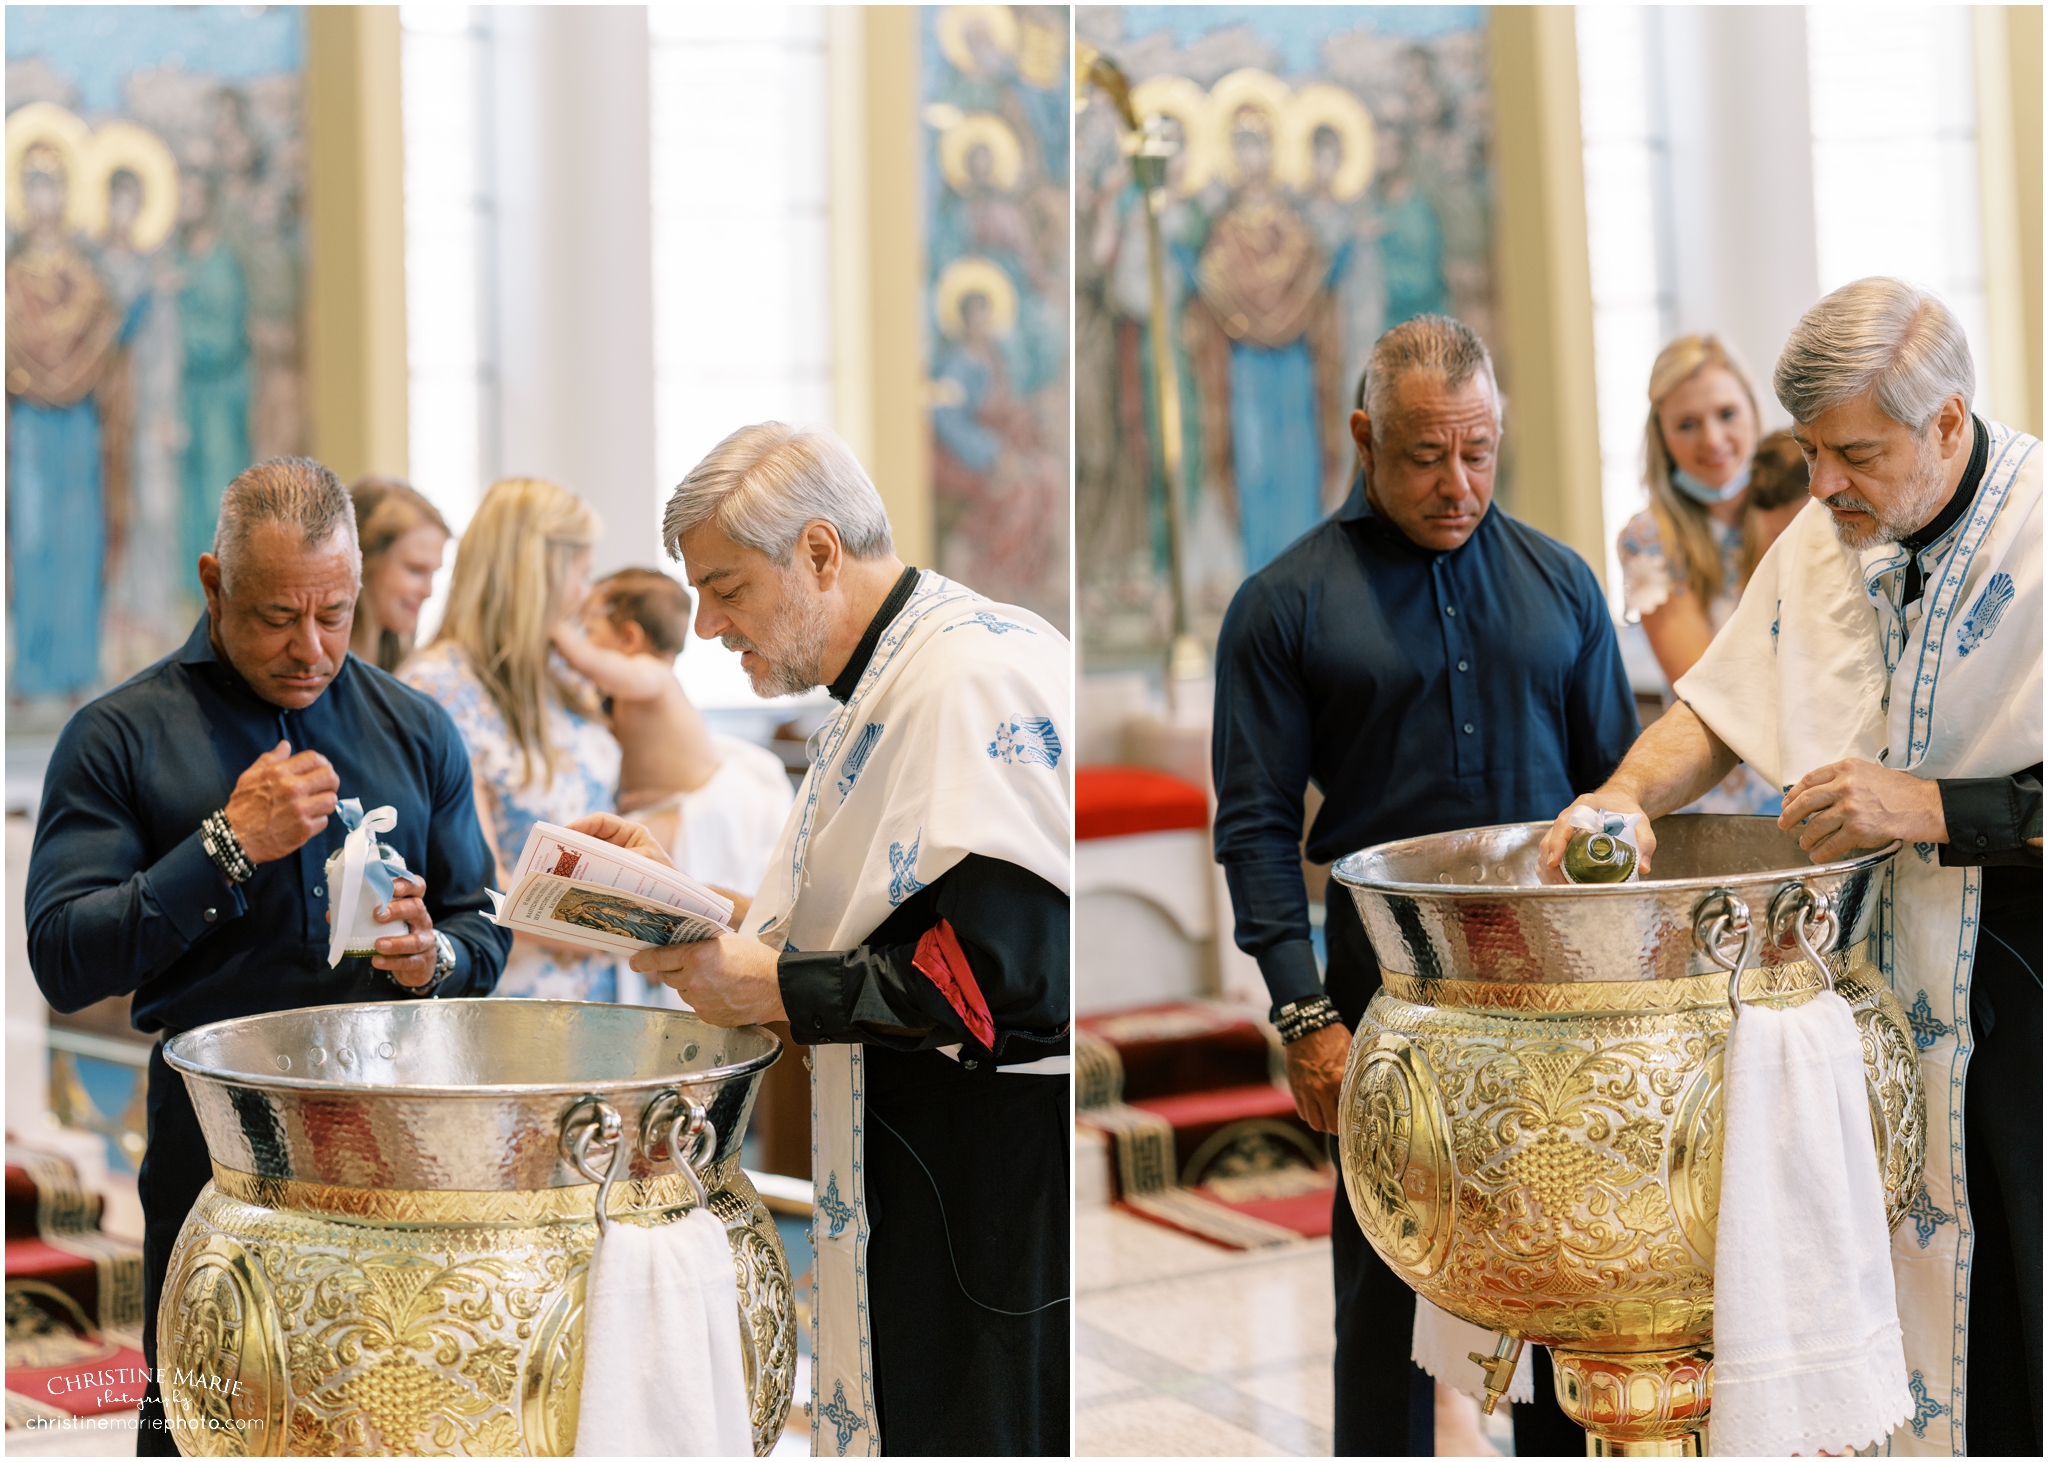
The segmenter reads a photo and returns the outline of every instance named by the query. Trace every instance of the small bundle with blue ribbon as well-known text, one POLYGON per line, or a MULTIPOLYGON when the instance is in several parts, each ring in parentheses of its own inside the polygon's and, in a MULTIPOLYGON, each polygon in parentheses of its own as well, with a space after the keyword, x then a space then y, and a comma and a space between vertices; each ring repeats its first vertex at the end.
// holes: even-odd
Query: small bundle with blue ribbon
POLYGON ((396 878, 410 873, 400 853, 378 840, 377 834, 396 828, 396 808, 387 805, 365 813, 358 798, 340 800, 336 811, 349 831, 342 848, 328 858, 325 867, 332 920, 329 954, 330 968, 346 957, 374 957, 376 938, 407 933, 404 922, 376 923, 373 910, 392 901, 396 878))

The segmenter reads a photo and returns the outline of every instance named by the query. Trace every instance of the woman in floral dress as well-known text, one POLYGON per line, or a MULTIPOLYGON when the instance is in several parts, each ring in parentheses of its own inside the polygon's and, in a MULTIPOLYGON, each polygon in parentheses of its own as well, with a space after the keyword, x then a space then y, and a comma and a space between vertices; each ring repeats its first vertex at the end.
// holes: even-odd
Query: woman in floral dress
MULTIPOLYGON (((404 664, 400 677, 447 708, 471 752, 478 813, 498 861, 498 887, 504 889, 535 821, 565 824, 590 812, 615 810, 621 750, 604 723, 595 696, 552 647, 551 633, 581 608, 597 519, 580 497, 540 479, 506 479, 491 486, 459 543, 444 619, 433 641, 404 664)), ((620 988, 616 958, 520 933, 495 992, 500 996, 614 1001, 620 988)))
MULTIPOLYGON (((1669 686, 1688 672, 1735 609, 1749 577, 1789 514, 1760 510, 1751 481, 1758 464, 1758 411, 1749 377, 1735 357, 1714 336, 1686 335, 1666 346, 1653 364, 1645 438, 1646 474, 1651 506, 1631 519, 1618 538, 1626 614, 1641 622, 1669 686)), ((1780 812, 1783 794, 1744 764, 1684 811, 1772 815, 1780 812)))

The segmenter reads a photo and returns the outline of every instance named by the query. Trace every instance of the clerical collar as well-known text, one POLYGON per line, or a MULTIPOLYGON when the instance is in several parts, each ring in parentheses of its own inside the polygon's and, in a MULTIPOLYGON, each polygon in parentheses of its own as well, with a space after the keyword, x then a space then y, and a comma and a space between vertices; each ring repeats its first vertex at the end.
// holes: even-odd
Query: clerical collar
POLYGON ((1973 450, 1966 469, 1949 501, 1932 520, 1914 533, 1904 536, 1898 541, 1908 552, 1901 603, 1902 608, 1918 601, 1924 591, 1924 576, 1920 562, 1920 554, 1947 534, 1970 510, 1981 485, 1988 460, 1988 432, 1983 422, 1973 415, 1973 450))
POLYGON ((907 567, 894 585, 872 620, 841 673, 827 688, 829 696, 843 704, 851 697, 870 661, 883 633, 908 602, 918 582, 919 570, 914 567, 907 567))

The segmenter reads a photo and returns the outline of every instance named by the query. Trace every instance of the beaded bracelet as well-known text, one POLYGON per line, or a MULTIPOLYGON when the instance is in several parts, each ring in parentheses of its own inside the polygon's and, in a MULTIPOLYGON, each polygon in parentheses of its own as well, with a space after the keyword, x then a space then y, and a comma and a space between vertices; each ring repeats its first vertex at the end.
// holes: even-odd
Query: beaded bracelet
POLYGON ((1279 1007, 1274 1013, 1274 1023, 1283 1044, 1291 1044, 1327 1027, 1340 1023, 1342 1018, 1331 1000, 1325 994, 1317 994, 1279 1007))
POLYGON ((202 846, 225 878, 232 884, 240 884, 252 877, 255 869, 227 820, 224 809, 204 818, 200 831, 202 846))

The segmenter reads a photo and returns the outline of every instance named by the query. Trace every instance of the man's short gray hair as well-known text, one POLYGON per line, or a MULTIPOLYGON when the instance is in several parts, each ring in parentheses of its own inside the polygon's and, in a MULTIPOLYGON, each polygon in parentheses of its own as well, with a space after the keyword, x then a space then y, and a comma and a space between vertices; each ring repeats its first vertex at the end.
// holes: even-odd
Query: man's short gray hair
POLYGON ((1837 289, 1808 310, 1793 329, 1776 364, 1773 381, 1778 400, 1796 422, 1807 423, 1844 402, 1871 392, 1885 415, 1919 433, 1924 431, 1946 400, 1959 395, 1967 406, 1975 395, 1974 368, 1967 337, 1953 312, 1935 295, 1893 278, 1868 277, 1837 289))
POLYGON ((1400 382, 1412 373, 1425 372, 1441 376, 1445 392, 1457 392, 1482 371, 1492 392, 1498 421, 1500 397, 1489 351, 1475 331, 1457 319, 1443 315, 1427 314, 1410 318, 1385 332, 1374 345, 1355 395, 1356 406, 1369 414, 1375 443, 1384 440, 1384 430, 1397 411, 1400 382))
POLYGON ((847 553, 854 559, 877 559, 894 551, 890 525, 878 490, 844 441, 830 431, 770 421, 739 428, 714 447, 675 488, 665 511, 662 540, 672 558, 682 558, 681 539, 701 525, 712 521, 733 543, 754 548, 785 567, 806 524, 821 520, 834 527, 847 553))
POLYGON ((255 528, 271 522, 298 530, 302 545, 309 550, 324 546, 341 534, 352 554, 357 546, 354 499, 335 473, 324 464, 306 457, 284 457, 265 460, 242 471, 226 488, 220 502, 213 552, 220 565, 224 587, 230 583, 255 528))

